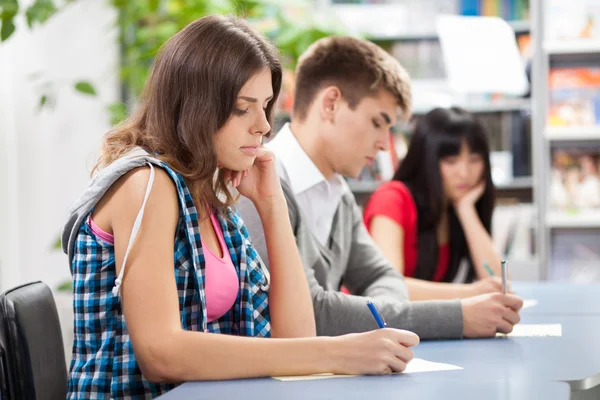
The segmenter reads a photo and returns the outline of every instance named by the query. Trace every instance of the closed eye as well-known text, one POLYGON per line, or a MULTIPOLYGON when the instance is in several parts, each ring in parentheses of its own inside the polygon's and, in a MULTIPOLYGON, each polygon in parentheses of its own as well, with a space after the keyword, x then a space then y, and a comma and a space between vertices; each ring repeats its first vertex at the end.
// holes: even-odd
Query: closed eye
POLYGON ((249 109, 241 109, 235 108, 233 111, 234 114, 239 116, 246 115, 244 114, 248 113, 249 109))

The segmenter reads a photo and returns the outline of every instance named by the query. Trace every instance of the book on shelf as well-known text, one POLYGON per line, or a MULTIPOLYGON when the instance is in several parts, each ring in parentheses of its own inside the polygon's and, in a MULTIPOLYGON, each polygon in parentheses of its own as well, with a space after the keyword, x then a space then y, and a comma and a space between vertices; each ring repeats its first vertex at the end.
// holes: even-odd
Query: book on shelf
POLYGON ((525 20, 529 18, 529 0, 459 0, 459 14, 467 16, 494 16, 503 18, 507 20, 525 20))
POLYGON ((446 75, 443 56, 441 46, 439 41, 434 41, 429 40, 425 41, 403 41, 395 42, 390 46, 385 46, 387 51, 401 63, 407 71, 413 80, 422 79, 444 79, 446 75))
POLYGON ((535 209, 531 203, 521 203, 519 204, 500 204, 495 207, 492 219, 492 230, 491 235, 495 246, 498 252, 506 259, 531 259, 534 255, 535 245, 535 240, 533 232, 535 223, 535 209))
POLYGON ((548 40, 600 39, 600 1, 596 0, 546 0, 547 8, 547 25, 546 36, 548 40))
POLYGON ((549 74, 549 103, 548 126, 587 126, 600 124, 600 67, 575 67, 573 68, 553 68, 549 74))
POLYGON ((552 160, 549 191, 550 209, 557 211, 563 211, 569 213, 575 213, 585 210, 594 210, 600 214, 600 147, 587 147, 555 148, 552 152, 552 160))

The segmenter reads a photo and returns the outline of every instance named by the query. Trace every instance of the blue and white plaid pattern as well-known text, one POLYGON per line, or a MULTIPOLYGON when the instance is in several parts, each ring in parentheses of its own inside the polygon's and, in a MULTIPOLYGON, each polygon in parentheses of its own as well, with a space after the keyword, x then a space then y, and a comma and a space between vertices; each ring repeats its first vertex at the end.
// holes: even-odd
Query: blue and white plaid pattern
MULTIPOLYGON (((74 288, 74 313, 75 317, 73 355, 70 369, 68 399, 147 399, 155 397, 171 389, 175 385, 151 383, 143 377, 135 357, 118 296, 113 295, 112 290, 116 277, 114 247, 95 236, 87 222, 81 225, 75 246, 75 254, 72 265, 74 288)), ((205 265, 200 236, 198 214, 191 195, 183 178, 164 163, 157 160, 150 160, 167 171, 176 183, 181 206, 174 251, 174 271, 178 292, 182 327, 187 330, 247 336, 270 337, 270 320, 268 308, 268 274, 258 254, 250 242, 248 233, 238 213, 231 209, 225 218, 219 217, 225 240, 240 280, 240 290, 233 308, 219 319, 207 324, 207 316, 205 296, 205 265)))

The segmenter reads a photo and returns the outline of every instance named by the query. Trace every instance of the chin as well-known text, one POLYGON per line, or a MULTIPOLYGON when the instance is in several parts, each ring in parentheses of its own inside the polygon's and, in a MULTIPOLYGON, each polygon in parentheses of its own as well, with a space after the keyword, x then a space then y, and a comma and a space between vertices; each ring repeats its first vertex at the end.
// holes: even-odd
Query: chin
POLYGON ((345 177, 353 179, 355 179, 359 178, 363 169, 362 165, 359 169, 353 170, 346 173, 340 174, 343 175, 345 177))
POLYGON ((220 162, 222 168, 231 170, 232 171, 243 171, 247 170, 252 167, 254 163, 255 157, 249 158, 251 157, 244 157, 244 159, 228 160, 220 162))

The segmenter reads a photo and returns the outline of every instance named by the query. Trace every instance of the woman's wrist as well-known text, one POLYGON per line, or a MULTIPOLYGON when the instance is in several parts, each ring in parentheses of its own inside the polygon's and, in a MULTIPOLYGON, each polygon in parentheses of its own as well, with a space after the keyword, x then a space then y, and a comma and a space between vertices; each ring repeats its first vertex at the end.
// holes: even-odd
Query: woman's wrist
POLYGON ((318 349, 320 359, 319 361, 323 363, 324 368, 323 373, 329 372, 339 374, 343 369, 343 357, 345 353, 344 345, 344 341, 339 339, 339 337, 320 337, 317 339, 322 339, 319 344, 318 349))
POLYGON ((469 216, 473 214, 477 215, 476 211, 475 204, 466 202, 457 202, 454 207, 456 213, 459 218, 463 218, 469 216))
POLYGON ((472 297, 476 295, 476 294, 471 284, 457 284, 456 286, 456 290, 457 298, 462 299, 472 297))
POLYGON ((275 216, 280 216, 282 213, 287 216, 288 212, 287 203, 282 191, 281 194, 276 195, 271 197, 259 199, 251 199, 251 200, 256 208, 261 219, 268 218, 275 216))

